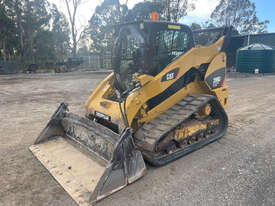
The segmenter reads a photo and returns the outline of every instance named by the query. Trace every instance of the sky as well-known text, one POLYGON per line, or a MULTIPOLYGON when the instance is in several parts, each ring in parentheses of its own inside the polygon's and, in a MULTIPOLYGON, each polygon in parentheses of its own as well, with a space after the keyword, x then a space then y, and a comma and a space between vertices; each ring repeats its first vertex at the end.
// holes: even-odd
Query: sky
POLYGON ((257 14, 261 21, 262 20, 269 20, 270 22, 269 26, 268 27, 268 31, 271 32, 275 32, 275 14, 274 10, 275 6, 275 1, 273 0, 254 0, 252 1, 256 3, 256 6, 257 14))
MULTIPOLYGON (((209 19, 210 15, 220 0, 197 0, 196 7, 195 11, 190 12, 188 16, 184 17, 184 19, 180 22, 188 25, 193 22, 200 23, 205 21, 209 19)), ((270 22, 268 29, 269 32, 275 32, 275 14, 274 10, 275 6, 275 0, 251 0, 256 3, 257 14, 260 20, 269 20, 270 22)), ((104 0, 83 0, 86 2, 79 9, 77 20, 77 27, 79 28, 83 27, 88 24, 88 20, 92 15, 96 6, 100 4, 104 0)), ((64 8, 64 4, 61 4, 62 0, 48 0, 51 2, 57 4, 58 8, 65 12, 64 8)), ((137 3, 143 0, 128 0, 128 5, 130 9, 137 3)), ((120 0, 121 3, 123 3, 127 0, 120 0)))
POLYGON ((208 20, 212 12, 215 8, 219 2, 219 0, 197 0, 195 7, 195 10, 192 11, 186 16, 181 21, 181 23, 188 24, 188 25, 194 22, 196 23, 200 23, 205 21, 208 20))
MULTIPOLYGON (((89 20, 93 14, 94 10, 95 10, 96 6, 100 5, 103 1, 104 0, 82 0, 83 2, 79 8, 77 15, 77 27, 80 28, 81 28, 87 25, 89 20)), ((68 16, 67 13, 65 5, 63 2, 65 1, 63 0, 49 0, 49 2, 56 4, 59 10, 63 11, 62 12, 68 16)), ((128 7, 131 8, 137 3, 142 1, 140 0, 128 0, 128 7)), ((125 3, 127 1, 125 0, 120 0, 121 3, 125 3)))

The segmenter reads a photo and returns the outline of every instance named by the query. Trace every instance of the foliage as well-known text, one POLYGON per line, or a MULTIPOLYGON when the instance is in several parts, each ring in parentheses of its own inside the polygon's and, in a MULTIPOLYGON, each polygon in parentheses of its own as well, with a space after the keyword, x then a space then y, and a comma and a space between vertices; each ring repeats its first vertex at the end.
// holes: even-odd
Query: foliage
POLYGON ((24 32, 24 49, 21 51, 24 58, 33 61, 35 61, 34 57, 34 53, 37 51, 37 47, 34 43, 35 38, 36 39, 43 29, 45 27, 49 24, 50 18, 50 16, 47 11, 47 4, 48 3, 43 0, 27 0, 23 6, 22 25, 24 32))
POLYGON ((79 41, 82 36, 76 26, 76 18, 78 10, 80 6, 84 1, 82 0, 63 0, 63 1, 65 4, 69 18, 70 25, 71 29, 71 35, 73 43, 72 52, 72 54, 75 58, 77 50, 77 46, 79 41))
POLYGON ((53 47, 55 54, 55 59, 60 61, 65 59, 69 54, 70 48, 70 33, 69 24, 64 14, 58 11, 56 5, 52 5, 51 13, 52 17, 52 28, 51 32, 52 32, 54 38, 53 41, 53 47))
POLYGON ((5 5, 0 5, 0 38, 1 46, 2 50, 1 55, 5 61, 6 60, 7 60, 9 55, 13 55, 14 53, 13 49, 18 43, 15 33, 16 28, 15 27, 15 23, 9 18, 7 10, 4 6, 5 5))
POLYGON ((196 0, 154 0, 155 3, 159 3, 163 9, 161 13, 161 19, 172 22, 180 22, 178 21, 189 13, 187 12, 189 12, 195 9, 195 4, 196 0))
POLYGON ((1 59, 6 60, 19 60, 25 64, 38 63, 49 61, 55 61, 67 56, 67 51, 69 48, 69 30, 68 23, 64 15, 58 11, 55 5, 51 5, 47 0, 2 0, 0 3, 0 39, 1 59))
POLYGON ((120 0, 104 0, 102 4, 99 6, 97 6, 95 12, 91 18, 89 22, 89 32, 92 42, 91 47, 90 49, 92 53, 97 53, 103 55, 107 53, 108 53, 109 56, 112 50, 113 42, 114 42, 114 38, 113 34, 114 30, 113 26, 125 21, 126 21, 126 15, 128 11, 128 9, 126 5, 121 5, 119 1, 120 0))
POLYGON ((156 13, 160 14, 160 18, 162 18, 161 15, 164 11, 164 5, 159 2, 152 2, 146 1, 137 4, 130 10, 128 12, 126 19, 129 21, 149 20, 151 19, 151 14, 154 12, 158 12, 156 13))
MULTIPOLYGON (((194 38, 195 44, 204 45, 204 46, 207 45, 211 44, 216 38, 219 33, 220 32, 197 32, 199 33, 194 33, 194 38)), ((211 23, 206 22, 201 25, 196 23, 192 23, 190 27, 193 31, 207 29, 216 28, 216 26, 215 25, 211 23)))
POLYGON ((194 4, 195 0, 162 0, 146 1, 136 4, 130 11, 126 5, 122 5, 119 0, 104 0, 101 5, 97 6, 95 11, 89 22, 89 27, 87 32, 89 33, 92 42, 90 48, 91 53, 96 53, 102 56, 111 56, 113 45, 115 41, 114 36, 114 28, 113 26, 121 23, 126 22, 136 21, 150 19, 153 12, 158 12, 159 14, 160 20, 164 20, 176 22, 194 8, 194 4))
POLYGON ((251 33, 262 33, 267 31, 267 26, 269 22, 270 21, 264 20, 266 21, 260 21, 256 13, 256 7, 255 3, 254 3, 249 0, 220 0, 219 4, 217 6, 211 15, 211 18, 217 25, 221 26, 225 25, 232 26, 237 29, 240 33, 244 34, 251 33))

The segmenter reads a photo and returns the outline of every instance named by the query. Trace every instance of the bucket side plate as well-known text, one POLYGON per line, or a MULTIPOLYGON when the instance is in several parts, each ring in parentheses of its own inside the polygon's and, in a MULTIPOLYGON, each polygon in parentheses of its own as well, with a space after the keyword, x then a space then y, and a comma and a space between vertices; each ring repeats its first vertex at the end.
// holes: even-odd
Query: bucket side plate
POLYGON ((55 112, 47 125, 36 140, 34 145, 29 148, 34 155, 58 182, 80 206, 89 205, 121 189, 140 178, 145 174, 146 168, 141 152, 136 149, 132 137, 132 133, 130 128, 125 128, 121 134, 117 134, 102 125, 80 116, 70 113, 66 104, 62 103, 55 112))

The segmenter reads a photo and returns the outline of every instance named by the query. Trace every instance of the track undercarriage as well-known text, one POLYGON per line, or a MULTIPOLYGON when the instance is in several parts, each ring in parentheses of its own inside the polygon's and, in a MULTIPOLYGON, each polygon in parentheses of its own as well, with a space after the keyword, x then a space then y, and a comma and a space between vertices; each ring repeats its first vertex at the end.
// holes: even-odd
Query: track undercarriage
POLYGON ((145 124, 139 129, 135 135, 135 142, 139 150, 141 150, 145 159, 153 165, 160 166, 168 163, 174 160, 200 148, 222 137, 226 131, 228 121, 226 113, 216 98, 210 95, 190 95, 150 122, 145 124))

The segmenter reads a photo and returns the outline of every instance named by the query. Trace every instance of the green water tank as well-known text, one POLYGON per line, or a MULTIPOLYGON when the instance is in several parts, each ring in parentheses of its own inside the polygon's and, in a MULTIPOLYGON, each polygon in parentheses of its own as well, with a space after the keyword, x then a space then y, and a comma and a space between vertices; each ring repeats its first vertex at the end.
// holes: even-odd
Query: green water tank
POLYGON ((275 72, 275 50, 270 47, 263 44, 253 44, 242 48, 238 50, 237 54, 237 58, 236 65, 237 72, 244 73, 255 73, 256 69, 260 73, 271 73, 275 72))

